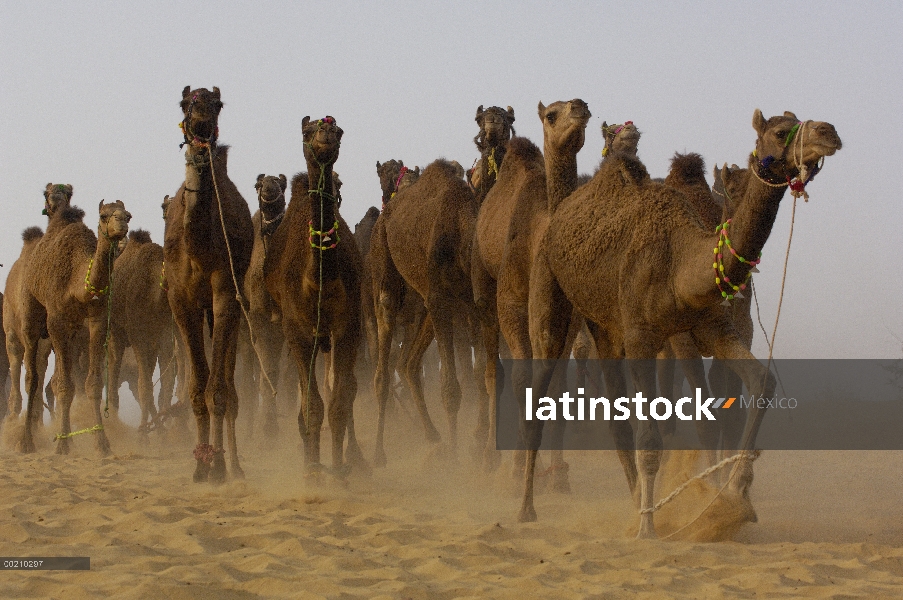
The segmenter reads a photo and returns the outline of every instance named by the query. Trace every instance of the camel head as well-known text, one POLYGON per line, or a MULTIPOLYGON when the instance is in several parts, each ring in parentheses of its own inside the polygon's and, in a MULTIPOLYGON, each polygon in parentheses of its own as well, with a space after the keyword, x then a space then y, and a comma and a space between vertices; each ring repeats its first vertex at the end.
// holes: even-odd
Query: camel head
POLYGON ((801 121, 791 112, 765 119, 761 111, 756 109, 753 116, 752 124, 757 133, 756 147, 753 154, 758 164, 754 165, 760 178, 773 184, 789 183, 793 190, 801 190, 814 176, 820 168, 819 161, 827 156, 831 156, 842 147, 842 143, 833 125, 827 122, 801 121))
POLYGON ((45 200, 45 206, 42 213, 50 217, 58 210, 69 206, 73 192, 73 186, 68 184, 56 184, 48 183, 43 193, 45 200))
POLYGON ((189 85, 182 90, 183 97, 180 103, 183 114, 183 120, 180 124, 186 143, 195 146, 203 146, 215 142, 218 135, 218 118, 223 105, 220 99, 220 89, 214 86, 212 91, 202 88, 191 90, 189 85))
POLYGON ((311 121, 309 116, 305 116, 302 121, 302 130, 304 149, 304 155, 307 160, 313 160, 321 165, 333 164, 338 158, 343 130, 336 123, 335 117, 327 116, 316 121, 311 121))
POLYGON ((604 147, 601 155, 606 156, 611 152, 622 152, 636 156, 637 152, 638 144, 641 134, 632 121, 627 121, 622 124, 614 124, 609 126, 607 122, 603 122, 601 128, 604 140, 604 147))
POLYGON ((538 105, 538 114, 543 126, 546 151, 552 150, 557 153, 566 152, 571 152, 575 153, 581 149, 585 141, 585 130, 591 115, 586 103, 578 98, 570 101, 558 101, 551 104, 547 107, 540 101, 538 105))
POLYGON ((400 177, 401 173, 404 168, 403 161, 393 159, 383 163, 377 161, 376 166, 377 174, 379 178, 382 192, 383 204, 387 201, 398 191, 398 187, 400 183, 400 177))
POLYGON ((128 232, 128 224, 131 218, 131 214, 126 209, 121 199, 111 203, 105 203, 102 199, 99 205, 100 222, 98 228, 99 234, 108 239, 114 244, 117 244, 127 236, 128 232))
MULTIPOLYGON (((400 174, 398 182, 397 191, 401 191, 414 183, 419 179, 421 171, 419 165, 414 169, 404 168, 403 172, 400 174)), ((463 178, 463 166, 461 170, 463 178)))
POLYGON ((494 106, 484 110, 481 104, 477 110, 475 120, 479 126, 479 132, 474 141, 481 153, 487 149, 508 141, 515 133, 512 125, 515 120, 513 108, 508 105, 507 110, 494 106))
POLYGON ((283 173, 278 176, 268 176, 264 174, 259 174, 255 185, 261 210, 267 213, 277 214, 283 212, 285 208, 286 202, 284 193, 287 188, 287 178, 283 173))

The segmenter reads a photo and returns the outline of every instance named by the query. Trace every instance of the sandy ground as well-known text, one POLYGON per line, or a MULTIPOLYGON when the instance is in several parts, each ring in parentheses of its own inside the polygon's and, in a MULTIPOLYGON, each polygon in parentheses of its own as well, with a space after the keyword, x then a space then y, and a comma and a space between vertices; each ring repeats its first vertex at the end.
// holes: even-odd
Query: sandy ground
MULTIPOLYGON (((508 457, 498 473, 485 477, 475 468, 468 452, 469 435, 463 435, 457 463, 436 462, 415 425, 399 415, 389 428, 388 467, 369 476, 351 476, 345 483, 328 478, 317 482, 303 478, 295 419, 286 415, 278 444, 264 449, 259 437, 243 441, 239 451, 247 477, 218 487, 192 483, 194 433, 162 439, 155 432, 144 446, 132 428, 109 426, 115 456, 98 459, 90 434, 75 438, 70 456, 56 456, 49 441, 54 429, 50 424, 37 436, 44 441, 36 454, 21 456, 8 448, 10 424, 4 434, 8 445, 0 453, 0 552, 3 556, 90 556, 91 571, 0 572, 0 598, 400 598, 423 599, 482 598, 903 598, 903 477, 903 452, 768 452, 757 461, 752 497, 760 522, 742 526, 728 542, 633 541, 637 518, 616 456, 609 452, 568 452, 572 494, 543 493, 537 497, 538 523, 518 524, 519 485, 512 482, 508 457)), ((358 409, 358 427, 365 453, 373 453, 369 406, 358 409)), ((681 514, 697 515, 704 501, 690 493, 681 514)), ((443 429, 444 418, 435 410, 436 425, 443 429)), ((461 432, 469 432, 472 422, 464 418, 461 432)))

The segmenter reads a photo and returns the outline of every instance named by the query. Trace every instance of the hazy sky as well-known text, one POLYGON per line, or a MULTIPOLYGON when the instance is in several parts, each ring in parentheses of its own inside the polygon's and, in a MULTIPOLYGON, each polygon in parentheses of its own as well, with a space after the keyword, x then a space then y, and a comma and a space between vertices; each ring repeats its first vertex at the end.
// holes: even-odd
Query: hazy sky
MULTIPOLYGON (((220 87, 225 105, 220 121, 220 142, 231 145, 229 174, 254 211, 256 174, 292 174, 305 169, 300 142, 301 118, 333 115, 345 132, 337 169, 344 183, 342 213, 351 226, 381 197, 374 163, 396 158, 413 167, 445 156, 469 167, 475 157, 476 106, 514 106, 517 132, 542 145, 537 103, 582 98, 593 114, 579 159, 580 172, 592 172, 601 155, 600 123, 633 120, 643 133, 639 153, 653 176, 664 176, 674 151, 699 151, 710 168, 725 161, 744 165, 756 139, 750 121, 757 106, 768 116, 791 110, 801 118, 832 122, 845 144, 809 187, 810 203, 799 203, 775 356, 900 358, 903 333, 903 282, 900 265, 901 185, 900 180, 903 2, 718 2, 702 3, 454 2, 379 3, 313 2, 236 3, 180 2, 2 2, 0 6, 0 257, 2 282, 21 247, 20 232, 29 225, 44 225, 42 192, 47 182, 73 184, 73 202, 84 208, 93 227, 98 201, 122 199, 134 216, 131 226, 145 228, 162 243, 161 200, 176 191, 184 177, 179 103, 183 86, 220 87)), ((774 323, 792 199, 787 194, 755 280, 763 319, 770 335, 774 323)), ((753 352, 767 357, 763 336, 757 330, 753 352)))

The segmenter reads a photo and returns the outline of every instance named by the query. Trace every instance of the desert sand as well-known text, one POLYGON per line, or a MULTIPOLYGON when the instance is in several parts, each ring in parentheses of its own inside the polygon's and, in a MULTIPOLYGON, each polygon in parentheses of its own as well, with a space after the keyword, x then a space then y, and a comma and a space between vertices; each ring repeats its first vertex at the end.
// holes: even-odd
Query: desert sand
MULTIPOLYGON (((54 455, 51 423, 37 436, 44 441, 35 455, 19 455, 8 446, 14 424, 6 424, 4 449, 0 453, 0 554, 7 556, 90 556, 91 571, 0 572, 0 598, 336 598, 449 599, 456 598, 894 598, 903 597, 903 478, 903 452, 764 452, 756 463, 752 497, 759 519, 732 532, 730 542, 636 541, 631 538, 638 519, 614 452, 568 452, 572 494, 541 493, 537 498, 538 523, 518 524, 520 482, 512 480, 509 453, 499 473, 482 476, 469 455, 469 421, 464 420, 457 464, 439 461, 414 424, 398 413, 387 434, 389 466, 368 476, 353 475, 342 483, 327 476, 317 481, 303 477, 295 418, 287 413, 279 441, 266 449, 258 436, 239 444, 245 478, 217 487, 192 483, 194 424, 184 432, 152 433, 148 443, 141 446, 135 429, 108 420, 114 456, 97 458, 90 434, 75 437, 71 456, 54 455)), ((357 409, 358 432, 365 452, 372 452, 371 409, 364 400, 357 409)), ((675 520, 698 514, 705 489, 690 489, 675 520)))

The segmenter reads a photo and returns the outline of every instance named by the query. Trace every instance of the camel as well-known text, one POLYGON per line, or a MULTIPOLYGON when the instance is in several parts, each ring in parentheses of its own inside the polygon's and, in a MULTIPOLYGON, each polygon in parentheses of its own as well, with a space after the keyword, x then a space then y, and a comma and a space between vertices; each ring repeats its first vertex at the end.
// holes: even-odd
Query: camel
POLYGON ((338 158, 343 131, 331 116, 315 121, 306 116, 302 121, 303 151, 308 169, 306 174, 297 174, 292 181, 292 195, 284 218, 272 238, 264 268, 266 286, 281 314, 283 333, 299 375, 302 402, 298 417, 298 426, 304 446, 306 470, 309 474, 323 470, 320 457, 320 434, 324 418, 324 406, 313 369, 317 352, 329 352, 335 380, 329 404, 329 424, 332 434, 333 473, 340 475, 356 463, 364 465, 363 458, 355 439, 350 434, 346 464, 344 446, 346 429, 351 421, 357 383, 354 368, 361 334, 360 307, 361 258, 349 228, 339 213, 334 190, 333 166, 338 158), (306 240, 296 233, 305 230, 310 232, 306 240))
POLYGON ((137 398, 141 411, 140 429, 144 434, 159 425, 153 394, 153 371, 158 362, 160 371, 160 410, 165 411, 171 404, 176 375, 174 360, 174 346, 175 330, 166 290, 161 284, 163 269, 163 248, 153 242, 149 233, 141 229, 129 231, 128 242, 114 265, 113 273, 116 289, 112 302, 109 368, 111 385, 108 393, 111 405, 118 411, 119 403, 120 370, 125 349, 132 346, 137 368, 137 398))
MULTIPOLYGON (((256 372, 258 376, 259 396, 264 399, 264 418, 263 433, 265 439, 275 439, 278 433, 278 422, 274 391, 279 379, 279 365, 283 344, 282 328, 279 319, 279 310, 266 288, 264 277, 264 264, 269 254, 273 236, 285 216, 286 204, 285 192, 288 184, 286 175, 270 176, 259 174, 255 184, 259 207, 252 217, 254 240, 250 264, 245 279, 244 292, 249 304, 248 315, 253 336, 253 352, 246 353, 243 368, 256 372), (266 371, 266 378, 260 371, 261 362, 266 371)), ((257 401, 251 403, 251 415, 257 401)), ((258 394, 256 390, 252 397, 256 398, 258 394)))
POLYGON ((218 145, 218 118, 222 105, 219 87, 192 89, 185 86, 180 105, 184 116, 181 126, 187 147, 185 180, 165 212, 164 256, 169 303, 190 361, 189 394, 197 425, 198 439, 194 454, 196 466, 193 476, 195 482, 223 483, 226 477, 224 450, 224 420, 228 431, 231 473, 242 478, 235 437, 238 400, 234 382, 237 330, 241 308, 238 298, 250 260, 253 243, 253 228, 247 204, 227 174, 228 147, 218 145), (212 364, 208 366, 204 345, 204 312, 212 315, 212 364), (208 403, 213 409, 212 430, 208 403))
MULTIPOLYGON (((616 153, 606 159, 591 182, 563 201, 553 216, 533 268, 530 295, 530 335, 534 358, 542 360, 542 365, 533 369, 533 394, 544 395, 552 375, 551 360, 561 355, 573 309, 588 321, 601 359, 627 358, 634 387, 648 397, 655 392, 655 357, 669 336, 689 330, 698 344, 719 359, 744 359, 729 363, 753 395, 771 397, 775 378, 749 353, 720 305, 742 291, 773 226, 781 200, 789 186, 795 196, 805 194, 805 186, 819 169, 818 160, 834 154, 842 145, 834 127, 826 122, 800 121, 790 112, 766 119, 757 108, 751 121, 757 134, 756 147, 749 159, 752 176, 741 200, 724 212, 724 222, 716 232, 704 228, 698 215, 678 189, 652 182, 643 164, 633 156, 616 153), (721 251, 726 244, 733 252, 721 251)), ((660 464, 662 441, 655 419, 639 420, 635 435, 628 421, 612 421, 614 437, 631 492, 638 487, 641 513, 638 538, 654 538, 653 505, 654 480, 660 464)), ((742 457, 734 466, 725 492, 747 507, 746 514, 752 520, 755 514, 749 501, 755 439, 765 411, 753 405, 746 423, 740 447, 742 457)), ((520 521, 536 520, 533 502, 533 472, 544 421, 536 419, 524 423, 524 434, 530 450, 520 521)), ((627 396, 620 368, 604 368, 608 398, 627 396)))
MULTIPOLYGON (((4 300, 4 327, 6 348, 11 371, 11 386, 8 398, 8 414, 17 415, 21 412, 23 403, 20 385, 22 364, 24 359, 24 346, 22 326, 22 317, 24 309, 24 284, 23 275, 31 258, 31 252, 44 233, 37 227, 29 227, 22 234, 23 246, 20 256, 12 266, 7 276, 4 300)), ((43 191, 44 205, 42 213, 50 219, 54 214, 70 205, 74 187, 69 184, 58 184, 48 183, 43 191)), ((43 389, 49 355, 51 351, 49 339, 43 339, 39 344, 37 364, 38 389, 43 389)))
MULTIPOLYGON (((495 448, 495 412, 498 374, 499 332, 503 334, 513 359, 528 359, 532 357, 529 339, 527 304, 531 265, 539 242, 556 207, 577 185, 577 154, 584 144, 586 127, 591 115, 585 102, 576 100, 555 102, 547 107, 540 101, 537 114, 544 127, 544 154, 529 139, 514 137, 508 144, 508 152, 496 184, 485 197, 477 219, 472 263, 472 279, 475 299, 479 310, 486 361, 486 387, 491 395, 488 413, 482 413, 480 434, 485 441, 484 466, 492 467, 497 460, 495 448)), ((559 452, 553 458, 553 487, 562 491, 568 490, 567 475, 559 452)))
POLYGON ((390 353, 397 316, 405 299, 405 289, 413 290, 422 300, 431 318, 421 317, 406 371, 418 376, 408 378, 428 439, 437 442, 440 436, 428 416, 419 375, 423 355, 435 335, 441 358, 440 376, 443 402, 449 424, 449 448, 454 452, 457 436, 457 415, 461 399, 461 390, 456 376, 454 341, 455 310, 462 309, 459 314, 472 313, 472 296, 469 284, 469 246, 477 207, 475 197, 452 163, 439 159, 425 168, 417 181, 397 194, 386 206, 375 225, 369 252, 375 309, 378 326, 378 353, 377 370, 374 380, 374 392, 379 408, 375 460, 375 465, 384 466, 386 461, 383 445, 385 414, 390 382, 390 353))
POLYGON ((515 133, 512 125, 515 120, 513 107, 508 106, 506 111, 494 105, 485 110, 481 104, 477 110, 475 120, 479 126, 479 131, 474 141, 481 155, 468 174, 468 181, 477 199, 478 206, 497 180, 500 168, 504 160, 507 142, 515 133))
POLYGON ((22 316, 22 325, 28 394, 27 417, 17 448, 20 452, 35 452, 32 434, 33 423, 39 420, 42 409, 42 393, 38 379, 39 343, 45 328, 56 355, 55 389, 61 408, 57 454, 69 454, 70 410, 74 392, 72 377, 73 364, 80 350, 72 339, 86 320, 90 333, 88 374, 84 384, 86 393, 93 406, 96 420, 95 440, 97 449, 103 456, 110 453, 109 442, 102 427, 100 406, 103 384, 104 348, 107 336, 108 302, 112 287, 111 274, 119 243, 128 232, 128 222, 131 217, 121 200, 108 204, 101 201, 99 207, 100 219, 96 236, 83 222, 84 211, 70 206, 54 212, 45 234, 36 244, 24 274, 24 312, 22 316))

